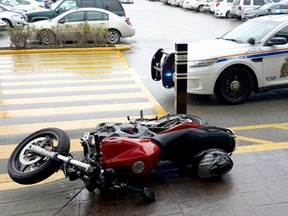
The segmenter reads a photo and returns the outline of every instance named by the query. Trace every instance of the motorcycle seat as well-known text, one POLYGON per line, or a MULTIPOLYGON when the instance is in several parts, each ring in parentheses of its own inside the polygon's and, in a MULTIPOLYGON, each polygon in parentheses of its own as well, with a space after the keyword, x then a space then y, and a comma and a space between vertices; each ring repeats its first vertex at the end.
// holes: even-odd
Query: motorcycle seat
POLYGON ((160 134, 155 136, 151 138, 160 147, 162 154, 163 159, 172 161, 176 162, 187 163, 193 161, 193 156, 202 151, 208 149, 215 148, 221 149, 228 153, 232 153, 235 148, 236 142, 235 144, 234 134, 229 130, 222 128, 208 126, 201 128, 192 128, 160 134))

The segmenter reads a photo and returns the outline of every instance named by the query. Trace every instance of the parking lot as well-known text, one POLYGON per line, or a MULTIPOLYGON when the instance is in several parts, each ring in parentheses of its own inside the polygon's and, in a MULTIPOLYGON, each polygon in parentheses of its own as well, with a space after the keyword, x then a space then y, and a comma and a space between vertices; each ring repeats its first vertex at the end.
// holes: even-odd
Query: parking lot
MULTIPOLYGON (((210 124, 232 128, 239 137, 241 144, 233 158, 236 167, 222 180, 214 182, 201 181, 173 170, 157 173, 147 180, 147 185, 156 192, 158 199, 154 204, 144 203, 138 196, 133 194, 115 199, 107 199, 82 189, 82 182, 70 182, 66 179, 43 185, 13 190, 23 187, 10 181, 6 171, 7 160, 14 146, 28 134, 42 127, 59 127, 67 131, 72 140, 72 152, 77 153, 81 148, 79 141, 85 131, 94 128, 97 123, 104 121, 126 121, 126 115, 139 116, 139 107, 149 116, 174 111, 174 92, 163 88, 160 83, 152 83, 150 76, 150 59, 158 47, 173 48, 174 43, 217 36, 240 22, 236 20, 219 20, 210 14, 201 14, 145 0, 133 5, 128 5, 133 24, 138 26, 136 36, 126 41, 132 45, 132 49, 123 52, 113 51, 82 52, 14 54, 0 55, 1 66, 0 75, 1 84, 0 137, 0 209, 3 216, 20 215, 114 215, 222 215, 285 216, 288 210, 287 181, 288 176, 287 161, 288 128, 287 113, 287 91, 276 91, 259 96, 254 94, 246 104, 235 106, 222 106, 213 97, 201 98, 189 95, 188 113, 203 116, 210 124), (186 18, 196 22, 185 28, 176 26, 174 31, 163 32, 174 21, 167 19, 158 19, 155 15, 176 17, 180 14, 174 11, 181 11, 186 18), (143 17, 154 20, 156 29, 138 25, 143 22, 143 17), (202 27, 210 23, 212 27, 216 22, 220 23, 217 30, 202 27), (152 16, 139 8, 145 8, 151 12, 152 16)), ((62 173, 57 173, 45 183, 63 178, 62 173)))
MULTIPOLYGON (((0 186, 0 194, 9 194, 7 198, 1 200, 0 205, 4 215, 18 214, 25 215, 32 215, 30 206, 35 201, 35 195, 39 190, 44 191, 37 203, 38 209, 33 208, 34 215, 69 215, 73 214, 84 215, 98 214, 103 215, 139 215, 144 206, 133 194, 126 197, 108 201, 98 196, 92 196, 83 190, 81 182, 70 182, 66 179, 62 180, 63 174, 59 172, 37 186, 29 187, 17 184, 11 181, 6 172, 7 159, 18 142, 28 134, 43 127, 58 127, 67 131, 70 136, 72 144, 72 154, 81 151, 79 139, 84 131, 92 129, 98 123, 105 121, 115 121, 126 122, 125 115, 137 116, 140 106, 148 116, 162 115, 166 112, 145 87, 120 51, 100 52, 77 52, 66 54, 61 52, 21 54, 5 54, 0 56, 1 62, 5 62, 1 71, 1 138, 0 155, 1 163, 0 186), (52 196, 57 196, 56 203, 51 200, 48 206, 44 200, 52 196), (61 187, 61 195, 56 187, 61 187), (115 209, 115 204, 122 207, 115 209), (138 206, 141 205, 139 213, 138 206), (79 209, 74 208, 81 205, 79 209), (69 205, 64 204, 69 201, 69 205)), ((288 171, 285 167, 287 156, 287 137, 288 122, 274 124, 259 124, 247 126, 237 126, 231 127, 239 137, 241 145, 232 157, 235 162, 235 169, 220 182, 209 183, 195 179, 185 175, 181 175, 173 170, 153 174, 147 184, 156 191, 159 201, 152 205, 149 215, 172 212, 172 215, 192 215, 191 208, 199 202, 195 198, 214 203, 213 212, 222 213, 227 212, 231 215, 245 215, 249 212, 253 215, 262 215, 264 209, 271 205, 276 208, 279 203, 286 200, 279 200, 287 190, 280 191, 279 186, 271 188, 274 181, 283 185, 288 171), (244 214, 238 209, 240 204, 233 204, 233 199, 238 199, 243 205, 246 201, 244 214), (258 194, 265 197, 259 203, 255 203, 250 200, 258 194), (246 187, 252 187, 256 182, 262 185, 248 192, 246 187), (172 198, 172 194, 178 195, 178 201, 172 198), (166 182, 162 187, 158 187, 161 181, 166 182), (223 199, 217 198, 219 194, 223 194, 223 199), (210 190, 219 192, 212 195, 210 190), (218 209, 219 202, 223 209, 218 209), (198 187, 199 191, 195 190, 195 184, 198 187), (202 192, 207 195, 201 197, 202 192), (181 187, 175 188, 180 183, 181 187), (174 206, 172 211, 169 206, 174 206), (243 195, 247 197, 239 199, 243 195)), ((204 204, 198 211, 207 210, 204 204)), ((281 204, 285 210, 287 204, 281 204)))

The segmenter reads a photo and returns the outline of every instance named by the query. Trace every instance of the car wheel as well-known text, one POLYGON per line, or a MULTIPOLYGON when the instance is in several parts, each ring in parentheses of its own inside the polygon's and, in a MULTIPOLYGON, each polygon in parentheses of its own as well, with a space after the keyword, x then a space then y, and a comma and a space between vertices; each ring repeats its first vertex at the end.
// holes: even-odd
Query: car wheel
POLYGON ((227 11, 225 17, 228 18, 232 18, 230 11, 227 11))
POLYGON ((225 104, 232 104, 230 105, 243 103, 250 95, 252 91, 253 87, 253 82, 252 77, 248 70, 244 68, 240 67, 231 67, 223 72, 219 77, 215 85, 214 92, 219 101, 225 104))
POLYGON ((204 12, 204 9, 203 5, 201 5, 197 8, 197 12, 204 12))
POLYGON ((116 30, 109 30, 108 33, 109 31, 108 36, 108 43, 112 44, 116 44, 119 43, 121 35, 120 37, 120 33, 116 30))
POLYGON ((40 31, 38 35, 39 39, 41 44, 46 45, 50 45, 55 43, 56 37, 56 36, 52 30, 46 29, 44 29, 40 31))
POLYGON ((6 19, 2 19, 6 24, 7 26, 13 28, 12 22, 10 20, 6 19))

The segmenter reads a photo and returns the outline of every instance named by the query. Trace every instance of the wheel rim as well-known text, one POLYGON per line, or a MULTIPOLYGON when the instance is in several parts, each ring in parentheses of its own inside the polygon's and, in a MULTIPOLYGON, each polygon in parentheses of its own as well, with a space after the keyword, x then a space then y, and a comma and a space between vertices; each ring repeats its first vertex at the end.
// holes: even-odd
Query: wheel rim
POLYGON ((45 164, 50 158, 33 153, 35 152, 30 151, 30 147, 34 145, 36 145, 48 149, 46 148, 52 149, 55 147, 54 144, 55 140, 53 140, 49 137, 47 136, 45 137, 38 137, 32 140, 20 151, 18 159, 16 165, 17 163, 16 169, 21 172, 23 173, 27 173, 32 172, 36 170, 45 164))
POLYGON ((108 37, 108 42, 112 44, 117 43, 119 41, 119 37, 118 33, 114 31, 110 31, 108 37))
POLYGON ((226 18, 231 18, 230 11, 227 11, 226 16, 226 18))
POLYGON ((13 27, 11 22, 5 19, 3 20, 5 24, 9 27, 13 27))
POLYGON ((246 91, 245 78, 238 74, 234 74, 236 75, 232 75, 227 78, 224 84, 224 91, 226 95, 232 98, 236 98, 241 97, 244 93, 245 95, 246 91))
POLYGON ((40 33, 41 40, 43 44, 49 45, 53 43, 55 39, 55 37, 54 33, 50 31, 45 30, 40 33))

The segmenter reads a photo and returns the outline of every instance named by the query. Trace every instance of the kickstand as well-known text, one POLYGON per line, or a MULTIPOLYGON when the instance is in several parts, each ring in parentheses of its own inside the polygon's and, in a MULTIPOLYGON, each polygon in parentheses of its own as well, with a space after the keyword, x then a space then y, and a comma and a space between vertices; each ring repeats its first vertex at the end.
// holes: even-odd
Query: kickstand
POLYGON ((157 200, 155 193, 153 192, 149 189, 145 187, 143 189, 139 188, 129 185, 125 184, 126 183, 121 183, 120 186, 120 188, 128 189, 136 192, 141 193, 139 194, 147 200, 147 201, 152 202, 157 200))

